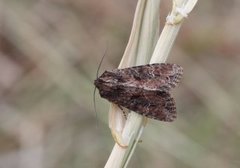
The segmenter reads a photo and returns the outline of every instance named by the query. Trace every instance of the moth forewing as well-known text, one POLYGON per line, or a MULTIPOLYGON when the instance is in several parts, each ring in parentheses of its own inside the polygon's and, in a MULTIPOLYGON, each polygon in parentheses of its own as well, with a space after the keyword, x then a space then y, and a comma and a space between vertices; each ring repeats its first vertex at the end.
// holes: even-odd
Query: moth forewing
POLYGON ((150 118, 156 119, 162 121, 173 121, 176 117, 176 109, 174 100, 169 93, 170 89, 175 87, 179 83, 183 73, 183 68, 176 64, 163 63, 159 64, 152 64, 144 65, 121 69, 115 69, 111 71, 105 71, 100 77, 95 80, 95 85, 99 90, 101 97, 105 98, 111 102, 124 107, 135 112, 150 118))

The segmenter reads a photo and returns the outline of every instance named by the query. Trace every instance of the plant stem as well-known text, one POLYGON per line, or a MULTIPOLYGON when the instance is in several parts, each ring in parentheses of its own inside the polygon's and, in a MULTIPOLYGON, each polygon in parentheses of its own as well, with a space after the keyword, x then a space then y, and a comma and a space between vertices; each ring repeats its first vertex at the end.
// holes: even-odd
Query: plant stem
MULTIPOLYGON (((135 60, 135 65, 146 64, 149 55, 151 55, 150 63, 160 63, 165 62, 168 56, 182 24, 183 20, 196 4, 197 0, 173 0, 173 6, 172 10, 170 14, 167 18, 167 21, 156 45, 156 41, 157 30, 159 27, 159 6, 160 0, 139 0, 138 2, 137 9, 135 15, 133 26, 128 45, 126 49, 122 60, 119 67, 127 67, 133 63, 133 60, 135 60)), ((119 129, 114 129, 114 124, 111 123, 117 123, 117 120, 121 120, 123 119, 114 118, 114 122, 110 119, 110 127, 115 137, 121 136, 120 140, 117 137, 116 141, 122 141, 121 144, 126 144, 126 148, 121 147, 116 143, 109 158, 104 168, 114 168, 127 167, 129 162, 143 131, 145 125, 144 122, 145 118, 137 113, 131 112, 128 116, 127 120, 122 131, 119 131, 119 129)), ((113 113, 118 110, 114 110, 110 113, 113 113)))

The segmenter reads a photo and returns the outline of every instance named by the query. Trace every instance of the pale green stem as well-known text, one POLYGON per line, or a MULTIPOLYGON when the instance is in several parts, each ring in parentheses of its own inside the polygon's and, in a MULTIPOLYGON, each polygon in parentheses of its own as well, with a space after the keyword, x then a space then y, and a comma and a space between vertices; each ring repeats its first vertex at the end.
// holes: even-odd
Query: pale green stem
MULTIPOLYGON (((168 18, 165 26, 161 34, 153 53, 151 58, 150 63, 158 63, 165 62, 167 58, 175 40, 181 26, 182 21, 193 8, 198 0, 173 0, 173 8, 168 18)), ((122 132, 122 138, 124 142, 128 145, 127 148, 123 148, 116 144, 115 145, 107 163, 104 168, 112 168, 127 167, 136 146, 143 131, 144 127, 143 120, 144 122, 144 117, 133 112, 129 114, 129 115, 124 128, 122 132)), ((130 38, 130 42, 134 37, 134 36, 139 35, 139 37, 135 37, 136 42, 129 45, 129 43, 125 52, 124 57, 128 56, 128 60, 132 60, 126 52, 132 53, 136 54, 136 64, 143 64, 147 59, 146 55, 142 55, 141 53, 149 54, 152 50, 151 49, 154 45, 154 39, 149 47, 149 43, 144 43, 144 36, 146 32, 151 33, 150 31, 144 31, 144 29, 147 29, 146 25, 142 26, 143 30, 137 33, 132 32, 130 38), (135 46, 133 50, 131 50, 131 46, 135 46), (144 50, 141 52, 142 47, 144 50), (144 49, 145 45, 147 47, 144 49)), ((140 6, 141 1, 143 6, 146 1, 140 0, 138 4, 140 6)), ((124 68, 124 58, 121 62, 120 66, 124 68)), ((149 19, 145 17, 142 22, 147 23, 146 19, 149 19)), ((150 21, 157 23, 156 19, 150 21)), ((140 18, 135 16, 135 20, 140 18)), ((133 27, 132 31, 135 29, 133 27)))

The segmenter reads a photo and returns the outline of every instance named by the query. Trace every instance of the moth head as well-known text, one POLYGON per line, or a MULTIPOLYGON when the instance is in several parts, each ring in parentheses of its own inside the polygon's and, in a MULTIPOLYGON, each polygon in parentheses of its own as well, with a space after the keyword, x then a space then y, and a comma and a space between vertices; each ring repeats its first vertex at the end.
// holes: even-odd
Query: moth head
POLYGON ((113 71, 106 71, 97 79, 98 81, 99 82, 107 84, 117 84, 121 82, 123 82, 123 78, 121 74, 117 72, 113 71))

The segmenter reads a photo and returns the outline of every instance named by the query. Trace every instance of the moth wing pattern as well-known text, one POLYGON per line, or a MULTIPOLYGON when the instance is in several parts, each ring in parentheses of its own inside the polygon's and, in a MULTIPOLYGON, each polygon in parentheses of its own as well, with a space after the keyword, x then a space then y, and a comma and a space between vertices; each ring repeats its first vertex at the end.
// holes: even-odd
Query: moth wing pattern
POLYGON ((95 80, 94 84, 99 90, 100 96, 118 105, 126 108, 144 116, 154 119, 162 121, 173 121, 176 117, 176 108, 174 99, 170 96, 170 89, 176 87, 182 77, 183 73, 183 68, 177 64, 162 63, 158 64, 151 64, 121 69, 115 69, 111 71, 105 71, 100 77, 95 80))
POLYGON ((128 88, 121 86, 119 86, 115 88, 111 88, 109 91, 100 92, 101 97, 108 99, 108 100, 121 106, 133 111, 146 117, 162 121, 169 121, 167 122, 173 121, 176 117, 176 108, 174 99, 171 96, 169 92, 161 91, 155 91, 143 90, 138 88, 130 87, 132 88, 128 88))
POLYGON ((175 102, 173 98, 171 96, 169 92, 159 91, 155 92, 146 90, 146 91, 143 92, 143 95, 136 99, 130 99, 131 105, 130 105, 126 108, 133 108, 130 110, 132 110, 146 117, 162 121, 166 121, 170 122, 174 120, 177 116, 175 102))
POLYGON ((160 64, 151 64, 139 66, 131 67, 132 68, 117 69, 113 70, 114 76, 117 75, 118 77, 118 81, 117 81, 119 85, 136 86, 140 88, 151 90, 159 90, 168 91, 172 88, 176 87, 182 77, 183 73, 183 68, 180 66, 176 64, 162 63, 158 63, 160 64))

